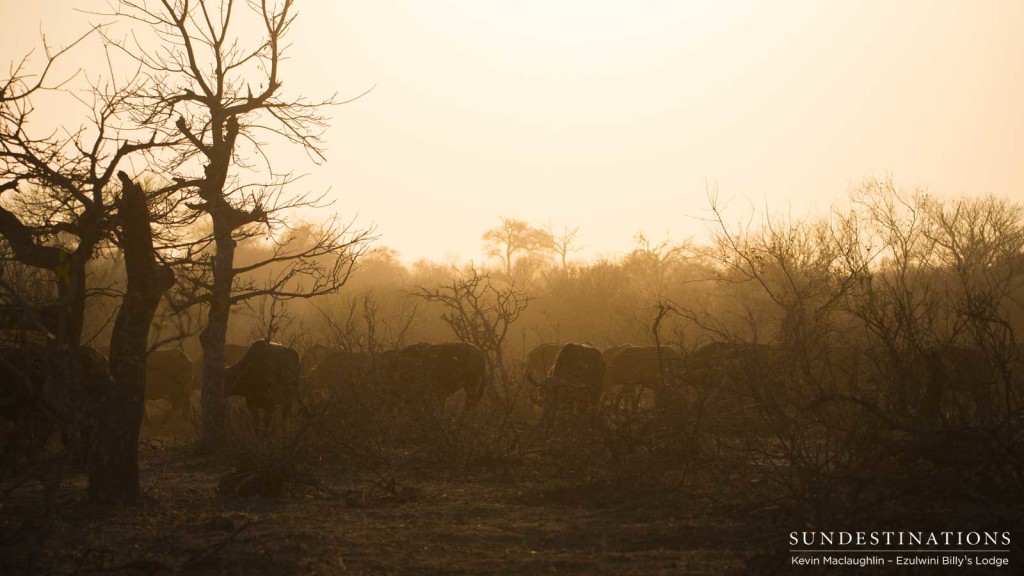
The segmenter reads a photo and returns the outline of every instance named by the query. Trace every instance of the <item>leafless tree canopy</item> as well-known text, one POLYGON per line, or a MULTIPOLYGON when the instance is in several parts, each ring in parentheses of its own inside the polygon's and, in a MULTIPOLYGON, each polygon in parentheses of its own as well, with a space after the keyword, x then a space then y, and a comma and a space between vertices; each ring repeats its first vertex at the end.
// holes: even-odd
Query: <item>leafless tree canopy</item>
POLYGON ((322 207, 322 196, 294 191, 298 179, 294 172, 271 161, 267 146, 278 140, 300 146, 316 163, 323 160, 324 107, 338 103, 333 96, 317 101, 290 95, 283 88, 288 33, 297 14, 293 0, 278 2, 193 1, 167 2, 124 0, 112 4, 108 14, 115 24, 100 31, 108 45, 137 66, 144 84, 131 101, 133 121, 142 126, 153 126, 160 139, 176 144, 158 159, 160 172, 193 195, 185 206, 210 219, 210 233, 176 246, 184 280, 175 305, 179 309, 201 304, 207 312, 202 336, 205 364, 203 372, 204 418, 210 444, 221 437, 226 405, 222 389, 225 344, 232 305, 264 295, 278 299, 307 298, 331 293, 345 283, 370 234, 331 222, 316 229, 291 229, 284 218, 299 207, 322 207), (238 242, 262 235, 276 246, 263 259, 236 264, 235 251, 238 242))

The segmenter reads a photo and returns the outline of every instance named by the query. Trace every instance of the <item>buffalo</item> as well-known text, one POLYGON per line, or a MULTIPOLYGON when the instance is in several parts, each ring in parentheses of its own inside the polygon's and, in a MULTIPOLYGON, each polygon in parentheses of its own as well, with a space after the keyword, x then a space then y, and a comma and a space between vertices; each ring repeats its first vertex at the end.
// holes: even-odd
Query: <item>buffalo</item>
POLYGON ((65 446, 71 445, 75 436, 82 440, 80 448, 86 446, 90 435, 94 410, 97 402, 112 390, 112 382, 107 361, 99 351, 89 346, 82 346, 68 351, 63 364, 53 361, 53 352, 41 346, 28 346, 0 349, 0 420, 9 420, 12 426, 0 462, 23 448, 38 449, 44 445, 59 422, 62 430, 61 436, 65 446))
POLYGON ((994 362, 981 350, 953 345, 926 348, 920 355, 919 363, 912 377, 919 383, 915 386, 917 393, 913 403, 920 415, 930 419, 954 421, 963 424, 990 424, 995 417, 997 392, 999 388, 1000 374, 994 362))
POLYGON ((308 374, 309 385, 315 389, 327 394, 336 395, 366 381, 372 373, 373 364, 370 354, 363 352, 353 352, 335 351, 322 359, 308 374))
POLYGON ((72 376, 81 388, 86 405, 70 407, 72 411, 77 411, 76 419, 71 427, 65 427, 62 431, 62 440, 65 446, 75 447, 72 437, 77 433, 81 458, 88 453, 96 425, 97 409, 113 390, 113 382, 107 358, 96 348, 89 346, 81 346, 72 354, 72 376))
POLYGON ((145 400, 165 400, 171 403, 171 412, 181 414, 188 406, 188 395, 195 377, 195 364, 181 348, 158 348, 145 356, 145 400))
MULTIPOLYGON (((241 361, 248 349, 248 346, 228 343, 224 345, 224 362, 226 366, 233 365, 241 361)), ((202 385, 204 358, 201 349, 200 354, 194 364, 193 379, 191 390, 200 390, 202 385)))
POLYGON ((524 373, 524 377, 528 377, 532 373, 537 373, 547 375, 550 371, 554 364, 562 345, 557 343, 542 343, 530 350, 525 359, 524 373))
POLYGON ((17 420, 27 407, 32 406, 40 399, 45 379, 46 363, 43 349, 35 347, 24 347, 22 348, 7 348, 0 350, 0 418, 8 420, 17 420))
POLYGON ((287 417, 293 403, 297 398, 302 379, 302 370, 298 353, 290 347, 265 340, 259 340, 250 345, 241 360, 225 369, 224 389, 228 396, 240 396, 244 398, 258 432, 266 433, 270 427, 274 412, 280 409, 283 418, 287 417))
POLYGON ((624 350, 635 347, 634 345, 627 343, 625 344, 615 345, 606 348, 602 350, 602 356, 607 366, 611 365, 617 355, 624 350))
POLYGON ((236 344, 226 343, 224 347, 224 351, 225 363, 228 365, 232 365, 241 361, 247 352, 249 348, 248 346, 236 344))
MULTIPOLYGON (((145 401, 167 400, 171 405, 171 413, 182 414, 188 406, 189 397, 196 375, 195 365, 190 357, 180 348, 163 348, 149 351, 146 358, 146 372, 145 401)), ((109 359, 109 347, 98 347, 99 352, 109 359)), ((148 422, 148 412, 146 418, 148 422)))
POLYGON ((484 352, 473 344, 460 342, 437 344, 415 344, 399 350, 385 352, 381 356, 385 378, 396 390, 398 394, 413 399, 418 397, 422 391, 417 384, 425 382, 439 402, 443 403, 461 389, 465 392, 467 407, 475 406, 482 397, 486 370, 486 357, 484 352))
POLYGON ((319 367, 326 358, 341 351, 340 349, 320 344, 314 344, 305 351, 301 358, 301 363, 305 371, 308 375, 312 375, 319 367))
POLYGON ((754 399, 754 388, 764 388, 766 382, 775 374, 772 368, 776 363, 771 350, 764 345, 739 343, 711 342, 700 347, 678 361, 676 373, 703 413, 712 419, 711 425, 720 424, 734 431, 743 423, 745 415, 750 408, 754 399))
POLYGON ((73 366, 80 381, 85 387, 87 393, 93 398, 105 392, 112 383, 109 364, 107 358, 97 349, 91 346, 80 346, 73 357, 73 366))
POLYGON ((688 382, 699 387, 714 387, 728 383, 735 384, 740 375, 747 368, 756 369, 755 365, 765 358, 769 351, 766 346, 755 344, 716 342, 711 342, 700 347, 677 361, 678 366, 677 371, 683 374, 688 382))
POLYGON ((528 380, 536 386, 541 392, 544 410, 543 421, 550 425, 563 409, 575 411, 595 411, 600 402, 605 369, 605 364, 600 350, 586 344, 569 343, 562 346, 550 371, 542 380, 537 381, 533 374, 528 374, 528 380))
POLYGON ((171 404, 173 413, 183 413, 188 404, 190 390, 194 377, 194 365, 192 359, 180 348, 155 349, 148 353, 146 359, 146 381, 145 396, 146 400, 168 400, 171 404))
POLYGON ((52 431, 54 424, 43 401, 43 392, 45 384, 47 364, 43 348, 32 346, 17 348, 7 348, 0 350, 0 419, 10 422, 10 429, 0 462, 6 461, 9 455, 23 448, 37 448, 44 444, 52 431))
POLYGON ((616 400, 631 399, 638 401, 640 396, 646 391, 661 392, 670 384, 675 366, 680 357, 676 350, 668 346, 619 346, 610 355, 607 350, 603 355, 606 365, 604 380, 604 393, 613 396, 616 400))

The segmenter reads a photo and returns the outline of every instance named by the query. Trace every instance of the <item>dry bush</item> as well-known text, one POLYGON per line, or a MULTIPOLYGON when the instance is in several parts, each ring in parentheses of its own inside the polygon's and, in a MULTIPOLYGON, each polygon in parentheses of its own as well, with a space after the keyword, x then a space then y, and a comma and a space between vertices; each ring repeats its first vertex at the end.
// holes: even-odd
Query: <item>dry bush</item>
POLYGON ((318 468, 319 458, 308 442, 315 421, 307 410, 301 410, 285 419, 275 421, 269 431, 257 434, 255 426, 246 419, 239 418, 238 410, 232 410, 234 416, 228 427, 228 441, 218 451, 223 460, 231 465, 233 471, 223 476, 218 484, 218 494, 248 497, 274 498, 284 496, 286 487, 299 485, 321 487, 314 475, 314 471, 318 468))
POLYGON ((923 194, 904 195, 887 183, 868 182, 856 197, 851 212, 828 220, 766 220, 760 228, 728 229, 716 204, 712 206, 719 227, 711 254, 721 269, 722 293, 728 304, 681 312, 699 326, 716 328, 728 349, 709 367, 691 374, 705 408, 702 416, 723 491, 781 504, 808 522, 820 523, 871 515, 883 501, 901 509, 922 509, 922 503, 956 506, 964 502, 1005 502, 1008 488, 1021 485, 1009 443, 1020 388, 1010 313, 1020 286, 1021 208, 990 200, 942 202, 923 194))
POLYGON ((460 429, 463 411, 456 401, 448 408, 441 406, 425 381, 395 381, 384 367, 378 355, 362 369, 348 372, 318 399, 306 406, 312 417, 314 434, 310 435, 309 446, 323 464, 327 462, 366 481, 383 496, 405 498, 412 489, 408 485, 424 462, 437 462, 452 466, 450 444, 459 438, 454 432, 460 429))

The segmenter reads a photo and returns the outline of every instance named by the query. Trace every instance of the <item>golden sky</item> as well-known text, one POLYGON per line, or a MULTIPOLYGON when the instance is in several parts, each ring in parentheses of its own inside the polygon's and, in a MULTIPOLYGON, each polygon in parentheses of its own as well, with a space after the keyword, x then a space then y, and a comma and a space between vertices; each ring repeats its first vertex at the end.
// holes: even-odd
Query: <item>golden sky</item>
MULTIPOLYGON (((798 214, 825 209, 864 177, 891 174, 897 182, 947 195, 990 193, 1024 201, 1024 163, 1020 162, 1024 114, 1024 3, 1015 0, 781 1, 417 0, 302 0, 283 77, 285 91, 351 97, 376 84, 369 96, 333 110, 327 164, 313 167, 298 150, 277 159, 311 175, 302 184, 314 190, 331 189, 335 210, 363 225, 376 224, 383 243, 398 250, 407 262, 419 257, 480 259, 482 233, 504 215, 538 224, 580 226, 585 257, 626 251, 639 230, 656 240, 702 236, 706 182, 716 185, 738 214, 754 208, 798 214)), ((62 0, 28 3, 0 0, 0 50, 11 59, 38 44, 39 24, 52 40, 68 39, 91 19, 72 10, 96 2, 62 0)))

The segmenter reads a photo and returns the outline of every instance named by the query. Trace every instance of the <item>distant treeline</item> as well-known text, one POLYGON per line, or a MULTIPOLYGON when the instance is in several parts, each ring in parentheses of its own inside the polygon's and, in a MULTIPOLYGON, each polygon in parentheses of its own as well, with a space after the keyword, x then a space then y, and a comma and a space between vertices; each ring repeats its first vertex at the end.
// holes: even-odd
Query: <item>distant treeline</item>
MULTIPOLYGON (((268 336, 302 350, 316 343, 349 350, 390 349, 419 342, 437 342, 460 339, 445 318, 446 304, 424 296, 474 277, 521 296, 527 303, 505 336, 505 359, 517 359, 538 343, 578 341, 602 347, 625 343, 671 345, 685 353, 715 340, 767 344, 829 338, 860 346, 900 349, 954 344, 972 348, 1011 347, 1024 320, 1024 210, 1016 203, 992 197, 940 199, 918 191, 900 191, 889 181, 868 180, 855 190, 842 210, 801 220, 746 216, 744 226, 731 226, 714 199, 709 242, 655 243, 638 234, 635 245, 621 257, 583 261, 572 258, 572 241, 556 250, 551 231, 507 218, 483 236, 482 243, 493 258, 480 265, 421 261, 405 266, 394 251, 380 245, 360 258, 348 282, 337 293, 316 299, 273 302, 268 296, 234 307, 228 341, 241 344, 268 336)), ((116 299, 107 297, 123 287, 120 256, 114 252, 94 263, 89 281, 96 294, 90 301, 88 330, 93 343, 105 345, 116 299)), ((178 338, 189 353, 199 353, 194 334, 203 324, 201 308, 178 312, 165 304, 152 332, 153 344, 172 345, 178 338)), ((266 239, 252 238, 240 243, 235 256, 238 265, 267 258, 276 246, 266 239)), ((10 263, 4 270, 9 283, 30 283, 29 273, 10 263)), ((289 241, 300 245, 316 235, 315 230, 299 227, 289 241)), ((269 279, 282 270, 272 264, 258 272, 269 279)))

